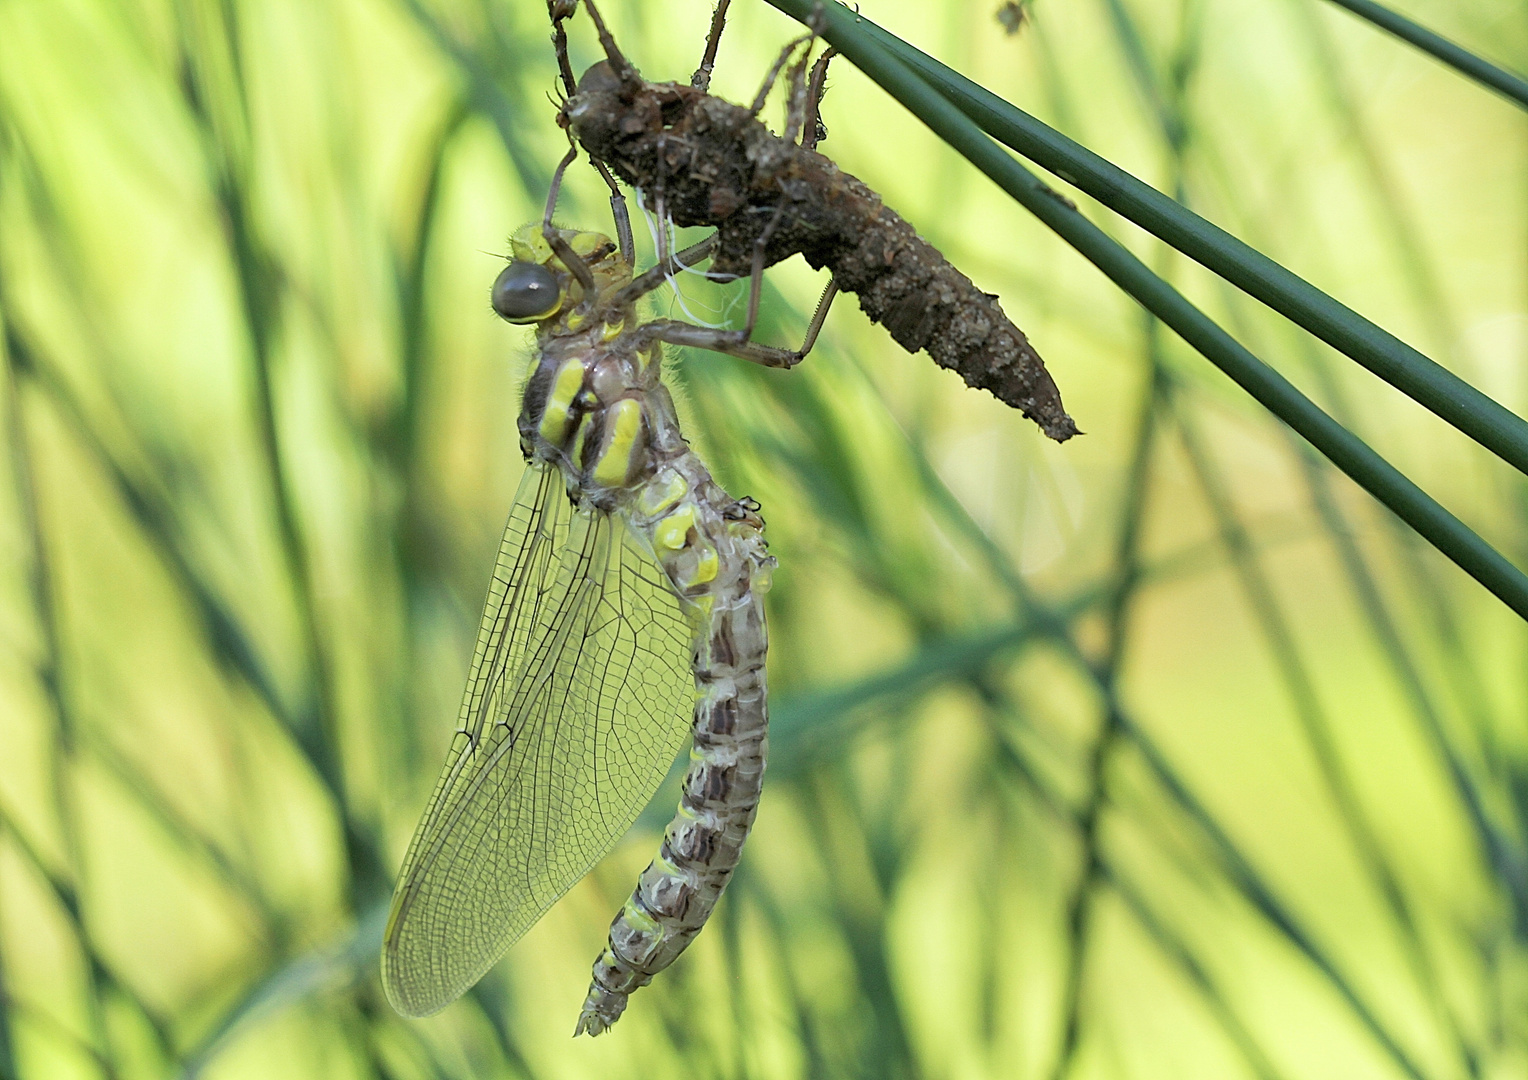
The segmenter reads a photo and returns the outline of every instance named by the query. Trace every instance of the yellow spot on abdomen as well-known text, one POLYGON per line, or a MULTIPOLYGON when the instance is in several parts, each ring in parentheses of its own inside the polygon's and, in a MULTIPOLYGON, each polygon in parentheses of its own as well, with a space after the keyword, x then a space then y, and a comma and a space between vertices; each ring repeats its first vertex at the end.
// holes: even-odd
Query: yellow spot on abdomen
POLYGON ((661 930, 661 925, 629 897, 623 909, 623 917, 627 923, 640 933, 647 934, 658 934, 661 930))
POLYGON ((638 498, 638 509, 641 514, 651 517, 664 513, 675 505, 688 491, 688 484, 682 475, 670 468, 643 488, 638 498))
POLYGON ((689 588, 711 582, 717 576, 719 565, 718 553, 707 544, 699 544, 697 560, 693 570, 677 578, 677 583, 683 588, 689 588))
POLYGON ((626 398, 615 403, 606 411, 606 424, 605 445, 591 473, 594 483, 606 486, 617 486, 625 483, 631 469, 634 448, 641 426, 641 405, 636 399, 626 398))
POLYGON ((677 551, 683 548, 686 542, 688 533, 695 523, 694 507, 686 505, 678 509, 658 522, 654 529, 653 538, 655 547, 663 550, 677 551))

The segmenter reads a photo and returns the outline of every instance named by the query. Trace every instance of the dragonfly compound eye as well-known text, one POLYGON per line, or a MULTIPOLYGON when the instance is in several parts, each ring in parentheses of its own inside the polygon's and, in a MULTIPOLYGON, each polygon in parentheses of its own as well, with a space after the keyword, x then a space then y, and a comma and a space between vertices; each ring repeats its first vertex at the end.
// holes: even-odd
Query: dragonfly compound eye
POLYGON ((549 269, 538 263, 514 260, 500 272, 492 288, 491 298, 494 311, 508 321, 516 323, 532 322, 547 318, 560 309, 562 298, 557 278, 549 269))

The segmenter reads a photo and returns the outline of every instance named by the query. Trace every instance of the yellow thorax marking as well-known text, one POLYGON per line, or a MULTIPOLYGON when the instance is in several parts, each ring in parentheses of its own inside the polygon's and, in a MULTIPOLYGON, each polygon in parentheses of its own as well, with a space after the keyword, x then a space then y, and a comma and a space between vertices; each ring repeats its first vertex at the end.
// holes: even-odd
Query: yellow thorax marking
POLYGON ((581 467, 584 445, 593 420, 590 413, 584 413, 581 417, 573 438, 569 456, 575 467, 581 467))
POLYGON ((606 486, 615 486, 625 483, 631 469, 633 452, 641 424, 641 405, 633 398, 625 398, 612 405, 606 412, 606 437, 605 446, 593 469, 592 478, 595 483, 606 486))
POLYGON ((595 232, 579 232, 570 239, 569 243, 576 254, 586 259, 602 248, 607 248, 613 246, 608 238, 603 234, 595 232))
POLYGON ((560 446, 566 438, 570 409, 584 382, 584 366, 578 359, 569 359, 557 370, 547 399, 538 431, 547 441, 560 446))

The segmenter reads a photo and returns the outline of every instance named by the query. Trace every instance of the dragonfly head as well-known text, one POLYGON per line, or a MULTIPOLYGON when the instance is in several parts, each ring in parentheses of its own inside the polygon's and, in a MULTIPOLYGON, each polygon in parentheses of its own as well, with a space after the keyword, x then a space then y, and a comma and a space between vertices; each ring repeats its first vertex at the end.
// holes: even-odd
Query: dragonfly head
MULTIPOLYGON (((494 282, 490 298, 495 312, 508 321, 519 324, 543 322, 554 317, 568 306, 570 291, 575 304, 581 297, 582 289, 542 234, 540 224, 530 224, 518 229, 511 239, 512 258, 494 282)), ((632 277, 631 268, 620 255, 616 244, 603 234, 562 229, 559 234, 589 267, 601 292, 628 283, 632 277)))

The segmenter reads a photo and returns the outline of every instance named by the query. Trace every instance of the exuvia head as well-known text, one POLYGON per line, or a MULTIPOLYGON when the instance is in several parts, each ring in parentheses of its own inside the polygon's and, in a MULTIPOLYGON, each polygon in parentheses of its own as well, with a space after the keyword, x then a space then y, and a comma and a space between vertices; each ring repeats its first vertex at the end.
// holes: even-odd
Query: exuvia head
POLYGON ((602 60, 590 66, 578 80, 577 88, 578 94, 619 92, 622 86, 621 77, 607 60, 602 60))
MULTIPOLYGON (((509 322, 520 324, 540 322, 553 318, 567 306, 571 289, 575 302, 581 298, 581 288, 542 234, 540 224, 523 226, 511 237, 512 259, 497 277, 491 290, 491 301, 494 311, 509 322)), ((599 233, 558 230, 562 237, 595 274, 596 281, 603 287, 630 279, 630 270, 619 257, 616 246, 609 238, 599 233)))

